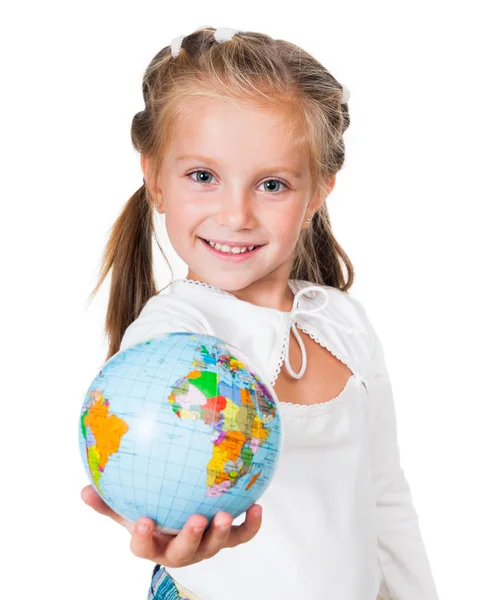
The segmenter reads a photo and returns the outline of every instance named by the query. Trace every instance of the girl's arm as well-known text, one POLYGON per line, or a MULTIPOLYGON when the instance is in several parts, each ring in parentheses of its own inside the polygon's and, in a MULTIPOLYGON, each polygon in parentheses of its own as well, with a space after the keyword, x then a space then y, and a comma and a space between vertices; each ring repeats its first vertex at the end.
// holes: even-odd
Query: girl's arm
POLYGON ((420 530, 418 517, 412 501, 410 488, 400 463, 400 453, 398 444, 395 408, 392 389, 381 342, 371 324, 362 305, 358 304, 370 336, 373 371, 368 380, 369 388, 372 469, 377 511, 378 557, 384 580, 380 593, 384 600, 437 600, 438 596, 430 565, 420 530))

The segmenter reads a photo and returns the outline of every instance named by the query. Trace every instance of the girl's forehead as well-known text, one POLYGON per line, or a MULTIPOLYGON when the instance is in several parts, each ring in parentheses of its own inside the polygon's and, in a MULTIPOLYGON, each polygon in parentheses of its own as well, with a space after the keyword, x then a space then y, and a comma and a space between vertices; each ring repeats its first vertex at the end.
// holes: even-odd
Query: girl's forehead
POLYGON ((276 103, 265 104, 257 101, 249 101, 203 96, 192 98, 179 107, 176 122, 182 123, 185 128, 190 123, 208 120, 230 120, 244 123, 248 121, 254 122, 258 121, 269 126, 290 126, 298 121, 298 111, 285 103, 280 104, 276 103))
POLYGON ((180 111, 172 125, 170 140, 170 151, 178 156, 194 153, 204 154, 204 148, 212 148, 226 144, 231 152, 237 149, 253 148, 266 155, 269 150, 275 157, 278 153, 286 158, 294 159, 305 152, 304 144, 298 142, 301 138, 299 124, 291 117, 290 112, 275 106, 265 107, 248 103, 232 103, 216 98, 208 98, 206 102, 201 98, 196 98, 180 111))

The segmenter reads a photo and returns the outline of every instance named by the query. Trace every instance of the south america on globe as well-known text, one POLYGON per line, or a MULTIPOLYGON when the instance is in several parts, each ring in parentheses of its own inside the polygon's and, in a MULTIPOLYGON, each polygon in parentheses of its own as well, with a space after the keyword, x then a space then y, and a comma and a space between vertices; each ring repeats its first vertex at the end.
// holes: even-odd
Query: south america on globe
POLYGON ((84 466, 94 489, 115 512, 132 522, 145 516, 154 520, 159 530, 177 534, 192 514, 203 514, 210 522, 217 512, 226 511, 235 518, 247 510, 266 490, 276 470, 283 442, 278 400, 272 387, 266 383, 256 366, 236 347, 214 336, 184 332, 157 335, 118 352, 107 361, 92 382, 85 396, 80 415, 79 432, 79 447, 84 466))

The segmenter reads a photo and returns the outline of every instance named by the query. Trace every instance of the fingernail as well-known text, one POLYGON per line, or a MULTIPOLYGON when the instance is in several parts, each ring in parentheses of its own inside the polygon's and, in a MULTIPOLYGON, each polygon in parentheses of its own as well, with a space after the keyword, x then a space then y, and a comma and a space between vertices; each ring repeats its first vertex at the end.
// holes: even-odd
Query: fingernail
POLYGON ((222 525, 218 525, 218 526, 221 531, 225 532, 230 528, 230 524, 224 524, 222 525))
POLYGON ((138 523, 137 529, 140 534, 144 534, 148 533, 149 529, 149 525, 148 525, 144 523, 140 523, 139 525, 138 523))
POLYGON ((262 511, 261 506, 257 506, 253 508, 253 513, 255 517, 260 517, 262 511))
POLYGON ((193 527, 192 530, 192 532, 197 534, 202 532, 204 529, 204 527, 193 527))

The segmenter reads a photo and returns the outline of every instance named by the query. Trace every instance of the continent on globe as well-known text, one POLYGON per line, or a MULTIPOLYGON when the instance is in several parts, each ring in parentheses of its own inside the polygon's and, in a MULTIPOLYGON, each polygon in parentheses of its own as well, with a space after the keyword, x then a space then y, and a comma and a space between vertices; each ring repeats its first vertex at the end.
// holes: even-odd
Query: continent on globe
POLYGON ((122 436, 130 429, 126 422, 109 411, 110 404, 100 390, 94 389, 91 393, 92 401, 88 409, 83 412, 81 419, 82 434, 86 442, 86 451, 89 468, 94 482, 101 494, 100 480, 110 456, 118 451, 122 436))
MULTIPOLYGON (((194 359, 192 366, 196 368, 176 381, 168 398, 174 412, 178 418, 191 420, 198 419, 210 428, 213 446, 212 457, 207 466, 206 496, 217 497, 225 493, 252 470, 254 456, 257 451, 269 437, 271 431, 263 426, 275 416, 276 406, 268 400, 265 392, 258 381, 253 381, 248 388, 238 387, 239 395, 235 394, 235 386, 230 386, 224 381, 220 381, 217 371, 206 370, 209 364, 216 364, 234 376, 240 375, 243 379, 247 369, 243 363, 230 353, 211 354, 205 345, 201 344, 196 350, 201 353, 200 359, 194 359), (258 414, 252 398, 253 391, 256 395, 262 418, 258 414)), ((249 490, 259 477, 260 473, 253 475, 245 490, 249 490)))

